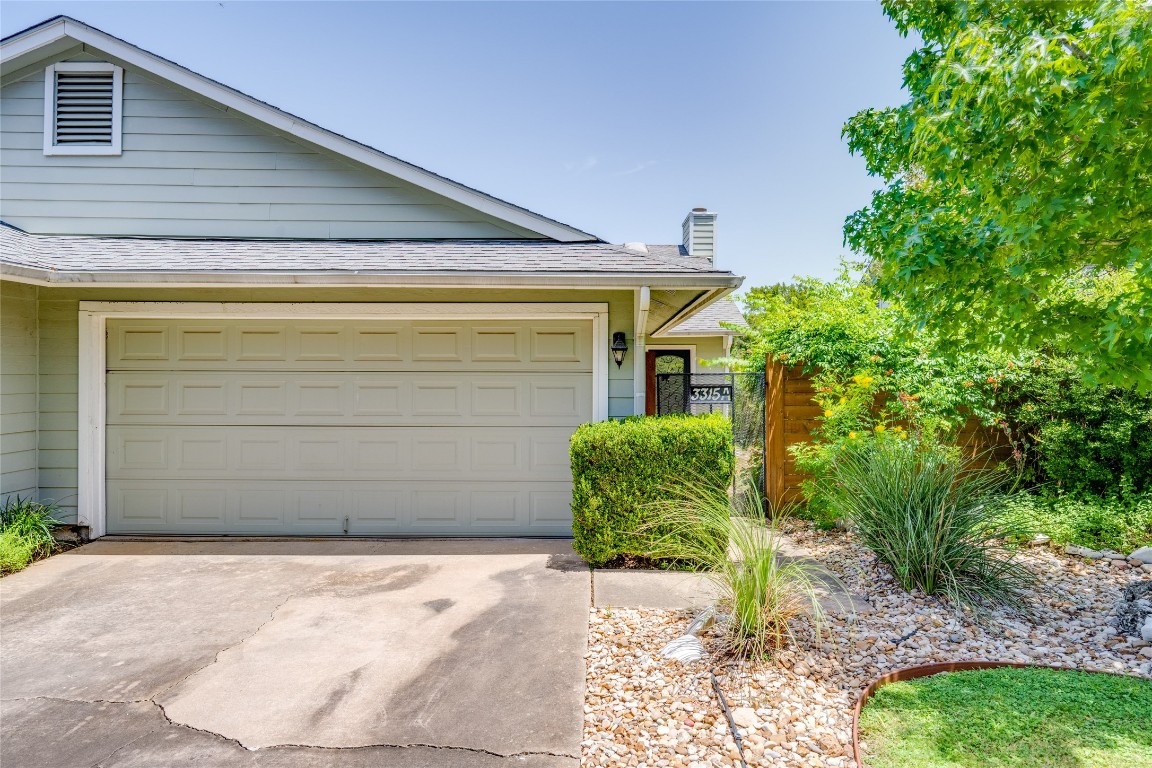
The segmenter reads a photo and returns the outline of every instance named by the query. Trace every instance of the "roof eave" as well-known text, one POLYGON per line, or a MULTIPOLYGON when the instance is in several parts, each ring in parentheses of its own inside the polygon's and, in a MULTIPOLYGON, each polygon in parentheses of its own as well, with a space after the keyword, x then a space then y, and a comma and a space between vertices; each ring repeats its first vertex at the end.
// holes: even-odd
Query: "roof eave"
POLYGON ((456 202, 559 242, 599 242, 600 238, 473 189, 309 122, 69 17, 60 16, 6 38, 0 44, 0 68, 11 71, 67 49, 76 43, 91 45, 128 64, 160 76, 177 85, 295 137, 421 187, 456 202))
POLYGON ((453 288, 462 287, 573 288, 583 289, 653 287, 683 289, 735 289, 744 279, 729 273, 662 273, 640 272, 605 273, 569 272, 409 272, 369 271, 345 272, 316 271, 312 272, 188 272, 184 271, 142 272, 67 271, 42 269, 3 262, 0 266, 0 278, 45 286, 66 286, 135 287, 147 286, 288 287, 294 286, 355 287, 359 286, 453 288))
POLYGON ((720 327, 712 330, 690 330, 688 331, 674 330, 667 331, 661 334, 661 337, 686 337, 709 336, 729 336, 733 337, 741 335, 741 331, 735 331, 720 327))

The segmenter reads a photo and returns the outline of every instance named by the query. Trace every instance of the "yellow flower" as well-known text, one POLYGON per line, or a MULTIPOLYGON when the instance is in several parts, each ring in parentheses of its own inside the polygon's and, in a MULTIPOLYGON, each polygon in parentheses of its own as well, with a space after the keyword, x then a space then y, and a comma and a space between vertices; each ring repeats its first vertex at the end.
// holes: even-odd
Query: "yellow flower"
POLYGON ((883 425, 878 425, 874 428, 877 433, 881 433, 885 431, 886 427, 883 425))
POLYGON ((846 402, 846 397, 842 397, 839 399, 839 403, 841 404, 845 404, 846 402))
POLYGON ((829 409, 824 411, 824 415, 827 419, 828 418, 832 417, 833 413, 833 411, 829 409))
POLYGON ((849 434, 849 439, 854 440, 857 438, 857 433, 854 431, 850 431, 849 434))

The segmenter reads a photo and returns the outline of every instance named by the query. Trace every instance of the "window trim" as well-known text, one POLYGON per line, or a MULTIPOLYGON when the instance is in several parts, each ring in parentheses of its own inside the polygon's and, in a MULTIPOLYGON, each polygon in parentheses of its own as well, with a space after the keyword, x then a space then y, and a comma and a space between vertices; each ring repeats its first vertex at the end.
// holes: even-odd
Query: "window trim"
POLYGON ((46 67, 45 73, 44 120, 44 155, 49 156, 109 156, 122 154, 122 127, 123 71, 121 67, 106 62, 57 62, 46 67), (113 73, 112 102, 112 143, 108 145, 59 145, 55 143, 55 133, 57 102, 56 94, 56 72, 81 73, 113 73))

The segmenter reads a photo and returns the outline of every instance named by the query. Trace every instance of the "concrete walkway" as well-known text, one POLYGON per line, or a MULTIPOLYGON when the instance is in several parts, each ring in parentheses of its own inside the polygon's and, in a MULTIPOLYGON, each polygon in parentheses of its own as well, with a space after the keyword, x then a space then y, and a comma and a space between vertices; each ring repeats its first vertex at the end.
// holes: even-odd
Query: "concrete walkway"
POLYGON ((104 539, 0 580, 2 709, 0 764, 27 768, 84 766, 276 766, 576 766, 581 738, 589 575, 566 541, 119 541, 104 539))
MULTIPOLYGON (((644 608, 674 610, 687 609, 696 610, 704 608, 715 601, 718 593, 717 587, 702 574, 676 571, 596 569, 593 573, 593 600, 596 608, 644 608)), ((873 608, 863 597, 849 593, 831 571, 811 557, 810 553, 784 534, 781 539, 778 557, 782 561, 802 561, 808 569, 822 608, 832 614, 857 614, 869 612, 873 608)))

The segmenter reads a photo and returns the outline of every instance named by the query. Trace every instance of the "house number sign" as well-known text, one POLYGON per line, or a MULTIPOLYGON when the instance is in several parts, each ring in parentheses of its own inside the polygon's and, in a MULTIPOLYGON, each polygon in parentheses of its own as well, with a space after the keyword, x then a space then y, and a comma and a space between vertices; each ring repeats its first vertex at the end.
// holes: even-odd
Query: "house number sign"
POLYGON ((690 402, 693 404, 731 404, 733 400, 732 384, 722 384, 724 385, 691 386, 690 391, 690 402))

